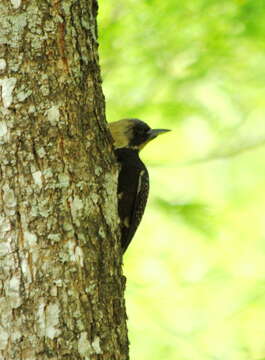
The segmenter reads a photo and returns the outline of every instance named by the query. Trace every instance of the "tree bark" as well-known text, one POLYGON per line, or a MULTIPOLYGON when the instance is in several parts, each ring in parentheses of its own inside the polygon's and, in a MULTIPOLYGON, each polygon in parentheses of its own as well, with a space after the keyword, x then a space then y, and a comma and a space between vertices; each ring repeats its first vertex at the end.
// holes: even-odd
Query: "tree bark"
POLYGON ((121 266, 121 254, 119 242, 116 189, 117 172, 110 139, 105 123, 104 106, 98 61, 96 20, 97 4, 96 0, 1 0, 0 5, 0 265, 0 359, 8 360, 83 359, 128 359, 128 347, 125 306, 123 297, 124 287, 121 266))

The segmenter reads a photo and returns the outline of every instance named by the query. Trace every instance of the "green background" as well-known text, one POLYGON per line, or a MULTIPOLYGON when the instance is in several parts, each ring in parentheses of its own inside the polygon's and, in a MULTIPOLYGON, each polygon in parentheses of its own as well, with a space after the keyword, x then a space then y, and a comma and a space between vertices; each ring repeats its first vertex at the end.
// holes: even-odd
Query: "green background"
POLYGON ((265 0, 259 0, 206 0, 169 1, 151 0, 101 1, 99 13, 100 58, 108 122, 127 117, 138 117, 153 127, 171 128, 171 132, 160 137, 146 147, 141 155, 149 170, 151 181, 151 190, 147 209, 140 227, 124 258, 124 272, 128 279, 126 292, 131 360, 154 360, 158 359, 177 360, 262 360, 265 356, 265 175, 264 167, 265 144, 265 0))

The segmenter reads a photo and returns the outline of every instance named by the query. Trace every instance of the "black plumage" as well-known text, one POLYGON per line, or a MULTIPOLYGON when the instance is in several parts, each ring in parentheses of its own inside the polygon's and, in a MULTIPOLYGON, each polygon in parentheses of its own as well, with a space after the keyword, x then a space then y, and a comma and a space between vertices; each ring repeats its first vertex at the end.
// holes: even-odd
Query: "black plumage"
POLYGON ((109 126, 114 142, 116 156, 120 166, 118 181, 118 211, 120 219, 121 231, 121 247, 124 254, 131 241, 143 216, 149 192, 149 176, 146 168, 139 156, 139 151, 150 141, 159 135, 168 131, 164 129, 152 129, 145 123, 137 119, 126 119, 111 123, 110 122, 109 126))
POLYGON ((125 252, 140 222, 144 212, 149 192, 149 177, 147 169, 139 157, 138 151, 127 148, 122 148, 115 151, 117 159, 120 164, 120 169, 118 181, 118 211, 121 223, 121 244, 123 252, 125 252))

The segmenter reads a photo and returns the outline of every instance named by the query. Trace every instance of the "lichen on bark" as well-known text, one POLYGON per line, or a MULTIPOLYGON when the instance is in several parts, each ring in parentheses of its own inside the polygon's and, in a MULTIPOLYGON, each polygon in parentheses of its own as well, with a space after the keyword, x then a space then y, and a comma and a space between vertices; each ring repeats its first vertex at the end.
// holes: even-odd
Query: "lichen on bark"
POLYGON ((37 0, 33 1, 5 0, 0 3, 0 228, 0 358, 7 359, 128 359, 128 346, 120 247, 118 241, 118 225, 116 192, 117 172, 110 139, 106 127, 97 49, 96 4, 95 0, 37 0))

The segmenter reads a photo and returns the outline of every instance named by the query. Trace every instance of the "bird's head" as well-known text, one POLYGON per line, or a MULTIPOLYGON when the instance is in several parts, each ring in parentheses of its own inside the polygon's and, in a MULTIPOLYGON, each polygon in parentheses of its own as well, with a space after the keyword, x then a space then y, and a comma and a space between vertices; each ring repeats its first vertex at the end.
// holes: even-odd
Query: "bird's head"
POLYGON ((123 119, 115 122, 109 123, 109 127, 112 137, 114 141, 114 146, 116 149, 121 148, 128 148, 140 151, 146 144, 155 138, 159 135, 171 131, 166 129, 152 129, 144 122, 138 119, 123 119))

